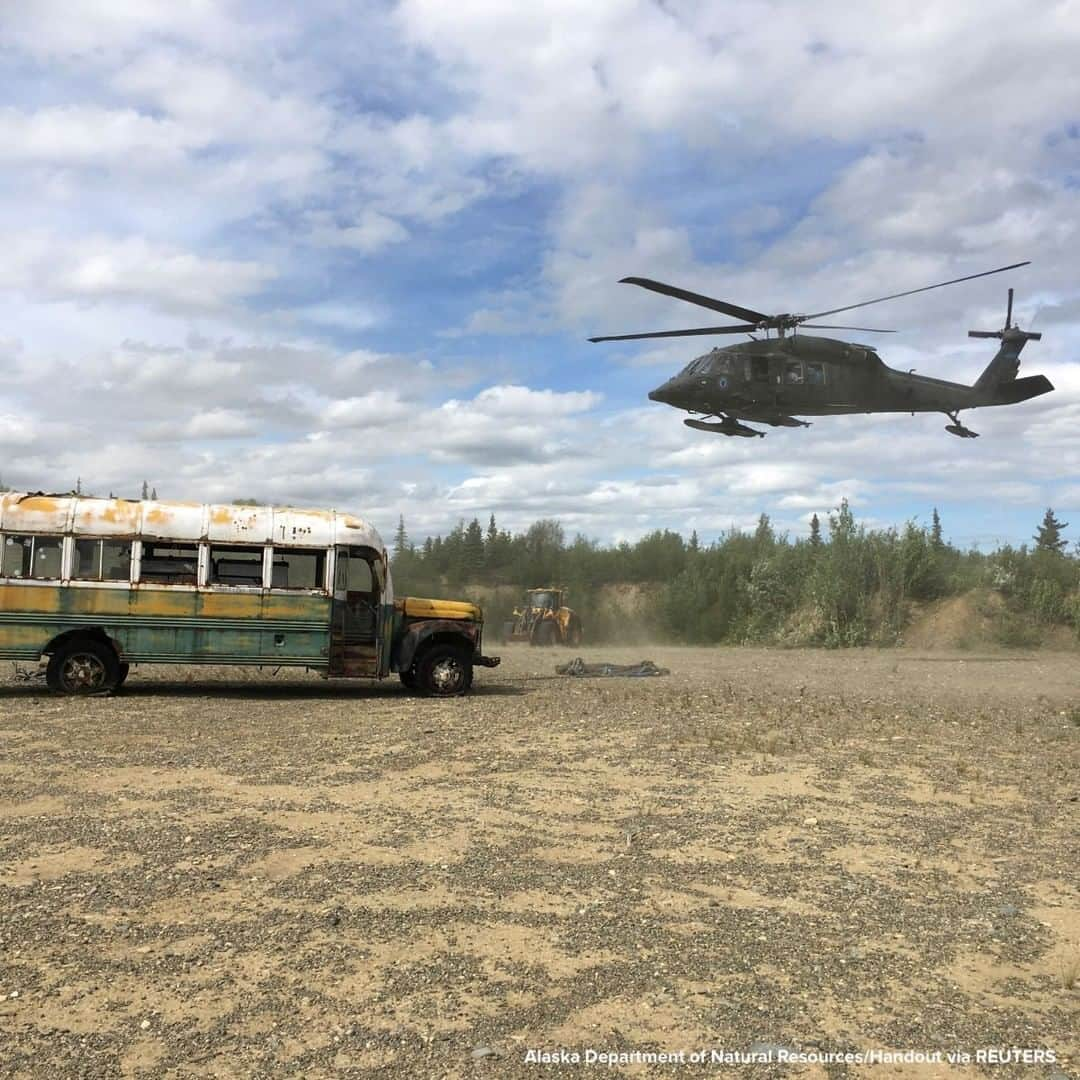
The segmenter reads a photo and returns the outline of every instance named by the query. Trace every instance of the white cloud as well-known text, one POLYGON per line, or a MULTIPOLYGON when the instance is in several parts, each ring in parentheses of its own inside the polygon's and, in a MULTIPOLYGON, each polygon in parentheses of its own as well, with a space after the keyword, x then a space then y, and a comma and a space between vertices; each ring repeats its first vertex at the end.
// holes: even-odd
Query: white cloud
POLYGON ((409 238, 409 231, 393 218, 372 209, 362 212, 356 224, 346 225, 323 224, 316 227, 312 235, 315 243, 331 247, 352 248, 369 256, 389 245, 403 242, 409 238))
POLYGON ((9 235, 8 257, 0 270, 0 288, 12 289, 46 301, 69 299, 91 302, 106 300, 138 303, 178 312, 212 311, 228 306, 229 302, 255 293, 276 274, 273 267, 257 261, 210 257, 153 243, 140 236, 117 238, 102 236, 63 237, 42 232, 9 235))
POLYGON ((187 151, 202 144, 174 121, 146 115, 132 109, 113 109, 83 105, 67 105, 45 108, 30 112, 8 107, 0 111, 0 161, 54 165, 122 164, 129 169, 163 169, 175 165, 187 151))
POLYGON ((346 428, 376 429, 399 424, 414 413, 414 409, 394 391, 379 390, 360 396, 333 400, 326 409, 323 418, 328 428, 335 430, 346 428))

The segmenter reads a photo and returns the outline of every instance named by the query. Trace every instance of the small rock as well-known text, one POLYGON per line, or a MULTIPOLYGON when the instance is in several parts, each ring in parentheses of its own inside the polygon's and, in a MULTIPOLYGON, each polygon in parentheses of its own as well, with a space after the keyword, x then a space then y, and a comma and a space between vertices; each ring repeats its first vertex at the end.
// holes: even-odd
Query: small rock
POLYGON ((811 827, 818 825, 818 819, 815 817, 807 817, 803 822, 804 826, 811 827))
POLYGON ((145 1031, 150 1029, 151 1023, 148 1019, 144 1019, 140 1025, 141 1030, 145 1031))
POLYGON ((481 1046, 473 1049, 471 1056, 474 1060, 480 1060, 486 1058, 495 1057, 499 1056, 498 1052, 494 1049, 486 1046, 481 1046))

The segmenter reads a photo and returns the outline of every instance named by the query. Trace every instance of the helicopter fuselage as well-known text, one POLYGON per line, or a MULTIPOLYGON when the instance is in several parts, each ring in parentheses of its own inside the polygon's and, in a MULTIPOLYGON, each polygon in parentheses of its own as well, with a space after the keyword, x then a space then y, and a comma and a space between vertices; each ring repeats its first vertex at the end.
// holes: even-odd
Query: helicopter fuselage
POLYGON ((777 338, 761 339, 714 349, 690 362, 681 372, 650 393, 649 398, 689 412, 781 424, 794 415, 812 416, 880 412, 947 412, 995 403, 973 386, 896 370, 886 366, 872 347, 802 333, 777 338))

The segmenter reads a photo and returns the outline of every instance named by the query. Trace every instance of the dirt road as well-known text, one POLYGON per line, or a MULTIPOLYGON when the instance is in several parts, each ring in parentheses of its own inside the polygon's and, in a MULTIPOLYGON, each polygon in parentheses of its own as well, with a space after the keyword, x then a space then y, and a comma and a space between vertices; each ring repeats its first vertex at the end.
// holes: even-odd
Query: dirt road
MULTIPOLYGON (((1076 1076, 1080 1063, 1080 779, 1080 668, 1072 654, 919 657, 905 651, 824 653, 717 649, 582 650, 585 659, 655 660, 673 673, 653 680, 570 680, 553 674, 562 653, 509 647, 502 668, 478 672, 475 695, 440 703, 407 697, 396 684, 350 687, 301 678, 191 669, 141 669, 118 697, 61 700, 14 678, 0 682, 0 1071, 6 1076, 239 1075, 539 1076, 528 1052, 789 1052, 1052 1050, 1058 1061, 1029 1065, 799 1065, 783 1075, 1076 1076)), ((640 1075, 718 1074, 721 1064, 637 1067, 640 1075)), ((752 1064, 739 1073, 761 1075, 778 1067, 752 1064)))

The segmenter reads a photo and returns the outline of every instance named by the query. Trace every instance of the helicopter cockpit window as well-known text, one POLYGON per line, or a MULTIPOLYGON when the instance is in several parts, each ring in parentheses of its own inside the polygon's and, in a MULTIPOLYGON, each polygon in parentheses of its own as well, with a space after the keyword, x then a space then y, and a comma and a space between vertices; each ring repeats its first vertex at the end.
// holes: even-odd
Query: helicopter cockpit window
POLYGON ((809 385, 823 385, 825 382, 825 374, 824 365, 820 363, 806 363, 806 383, 809 385))
POLYGON ((784 380, 787 385, 800 385, 804 382, 803 374, 803 370, 801 361, 788 361, 785 366, 784 380))
POLYGON ((707 355, 698 358, 691 362, 684 370, 683 375, 699 375, 704 374, 708 367, 711 357, 707 355))
POLYGON ((720 354, 715 356, 714 355, 711 371, 716 374, 730 374, 734 370, 732 356, 720 354))

